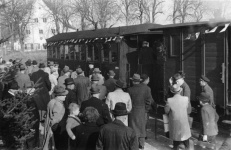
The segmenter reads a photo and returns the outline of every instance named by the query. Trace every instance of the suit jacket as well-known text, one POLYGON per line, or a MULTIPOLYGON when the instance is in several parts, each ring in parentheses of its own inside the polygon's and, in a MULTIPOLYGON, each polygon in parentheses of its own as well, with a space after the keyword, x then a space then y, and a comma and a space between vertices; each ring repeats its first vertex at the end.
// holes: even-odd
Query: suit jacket
POLYGON ((146 137, 146 133, 145 129, 146 123, 145 119, 146 113, 147 104, 151 104, 152 98, 149 93, 150 92, 148 86, 144 86, 143 84, 137 84, 139 85, 135 85, 127 90, 131 98, 132 104, 132 109, 130 113, 128 115, 128 126, 135 130, 137 137, 146 137))
POLYGON ((113 92, 115 89, 115 85, 116 79, 112 78, 107 79, 104 83, 105 87, 106 86, 108 93, 111 92, 113 92))
POLYGON ((208 94, 209 94, 210 98, 210 105, 214 107, 215 105, 214 99, 214 95, 213 91, 209 85, 207 83, 206 85, 202 87, 202 92, 204 92, 208 94))
POLYGON ((109 110, 107 106, 104 102, 99 99, 95 97, 91 97, 89 100, 83 101, 81 105, 80 112, 82 113, 86 107, 93 107, 97 109, 100 115, 99 119, 97 121, 97 125, 99 125, 100 126, 108 123, 111 122, 111 118, 109 112, 109 110))
POLYGON ((213 136, 218 134, 218 131, 217 122, 219 118, 219 117, 215 110, 211 105, 207 104, 208 105, 204 105, 201 109, 201 113, 202 119, 203 129, 204 135, 213 136))
POLYGON ((94 123, 90 123, 86 122, 88 123, 82 124, 78 126, 71 130, 75 134, 76 138, 75 140, 71 140, 70 143, 70 150, 95 150, 96 148, 96 142, 98 138, 99 134, 99 132, 100 128, 94 123))
POLYGON ((170 138, 174 141, 182 141, 186 140, 191 137, 191 133, 189 124, 188 120, 189 106, 188 97, 179 95, 178 93, 171 98, 168 98, 167 101, 165 108, 165 113, 168 114, 169 118, 169 128, 170 138))
POLYGON ((26 82, 27 83, 31 82, 30 81, 30 79, 29 75, 21 73, 22 72, 18 72, 16 76, 15 77, 16 82, 17 82, 20 89, 25 89, 26 82))
POLYGON ((77 99, 79 105, 81 105, 81 103, 85 100, 89 99, 89 90, 91 83, 90 85, 90 81, 89 78, 85 77, 81 75, 78 75, 78 77, 74 79, 75 87, 75 91, 77 99))
POLYGON ((181 86, 182 90, 180 94, 183 96, 187 96, 189 100, 189 110, 188 108, 190 114, 191 112, 191 100, 190 102, 191 98, 190 99, 191 95, 191 91, 190 88, 186 82, 184 80, 184 82, 181 86))
POLYGON ((74 91, 67 88, 65 89, 69 92, 68 93, 66 96, 64 104, 66 109, 68 109, 70 103, 76 103, 77 105, 77 101, 76 94, 74 91))
POLYGON ((126 126, 119 120, 115 119, 112 123, 106 124, 100 131, 99 137, 97 142, 96 145, 96 150, 138 150, 138 143, 137 138, 135 132, 132 128, 126 126))
POLYGON ((32 80, 35 84, 38 80, 38 85, 35 86, 35 89, 38 90, 35 94, 34 96, 36 97, 35 100, 36 98, 36 103, 38 107, 39 110, 45 110, 47 109, 47 105, 50 100, 50 97, 49 92, 51 89, 51 83, 49 79, 49 75, 42 70, 38 70, 37 72, 32 73, 31 78, 31 82, 32 80))

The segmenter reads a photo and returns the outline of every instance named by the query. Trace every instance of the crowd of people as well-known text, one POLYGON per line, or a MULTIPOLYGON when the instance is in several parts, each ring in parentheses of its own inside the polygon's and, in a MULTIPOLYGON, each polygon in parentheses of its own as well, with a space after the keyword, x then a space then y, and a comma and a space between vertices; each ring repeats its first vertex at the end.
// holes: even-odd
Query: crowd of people
MULTIPOLYGON (((77 149, 88 150, 133 150, 144 149, 146 136, 147 138, 146 129, 149 112, 155 104, 151 94, 151 89, 148 85, 150 81, 148 74, 134 74, 131 79, 132 83, 132 87, 126 88, 126 84, 122 79, 115 80, 115 70, 108 70, 106 81, 99 68, 95 68, 92 64, 89 65, 90 71, 88 77, 79 65, 75 71, 71 71, 69 67, 65 65, 62 70, 59 70, 59 65, 51 61, 46 64, 42 63, 38 64, 36 60, 29 60, 22 64, 18 58, 17 60, 4 62, 0 66, 0 75, 10 71, 11 65, 16 65, 16 71, 11 74, 13 80, 6 86, 1 85, 1 99, 13 97, 18 90, 27 90, 33 97, 34 116, 37 121, 37 125, 33 126, 35 133, 33 137, 25 143, 27 149, 32 149, 36 147, 42 147, 43 150, 55 149, 60 150, 73 150, 77 149), (43 138, 38 135, 41 134, 43 138)), ((168 96, 165 107, 165 112, 169 120, 169 138, 173 140, 173 149, 189 149, 193 145, 190 140, 192 119, 190 116, 192 109, 190 99, 191 92, 189 85, 184 81, 185 75, 181 70, 170 78, 169 83, 170 83, 168 96)), ((198 110, 201 116, 202 128, 200 141, 212 143, 213 148, 216 146, 216 136, 218 132, 217 122, 219 118, 216 112, 212 89, 209 85, 210 80, 206 76, 201 76, 199 83, 203 90, 197 98, 201 106, 198 110)))
POLYGON ((6 69, 13 65, 17 65, 12 83, 7 90, 7 94, 3 92, 1 96, 3 100, 8 95, 13 96, 18 90, 33 89, 33 98, 35 111, 34 112, 39 125, 33 126, 34 136, 25 143, 27 149, 32 149, 36 147, 42 147, 43 150, 55 149, 60 150, 74 149, 91 150, 97 149, 98 150, 129 150, 144 149, 146 134, 146 126, 148 113, 154 101, 151 94, 151 90, 147 85, 149 82, 149 78, 146 74, 140 75, 135 73, 131 79, 133 86, 126 89, 126 83, 120 79, 115 79, 116 74, 114 70, 108 70, 108 79, 104 78, 99 68, 95 68, 92 64, 88 66, 92 72, 87 76, 79 65, 74 72, 66 65, 63 69, 59 70, 59 65, 51 61, 46 64, 42 63, 38 64, 36 60, 28 60, 23 64, 19 60, 3 63, 0 67, 2 73, 9 71, 6 69), (42 140, 39 134, 43 136, 42 140))

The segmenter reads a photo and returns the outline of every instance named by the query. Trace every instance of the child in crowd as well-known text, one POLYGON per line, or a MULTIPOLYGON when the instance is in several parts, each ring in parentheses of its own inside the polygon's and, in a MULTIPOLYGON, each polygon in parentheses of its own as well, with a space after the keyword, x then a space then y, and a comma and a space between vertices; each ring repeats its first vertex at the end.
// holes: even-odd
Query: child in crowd
POLYGON ((217 122, 219 118, 218 114, 217 114, 215 109, 210 105, 210 97, 207 93, 203 92, 202 92, 198 98, 200 101, 201 106, 202 106, 201 110, 201 114, 203 127, 203 141, 211 143, 215 145, 216 136, 218 133, 218 129, 217 122))
POLYGON ((69 136, 72 140, 75 140, 75 136, 72 131, 71 129, 72 129, 77 126, 81 124, 81 122, 79 118, 76 116, 78 116, 80 107, 75 103, 71 103, 69 106, 70 115, 68 116, 66 128, 67 132, 69 136))

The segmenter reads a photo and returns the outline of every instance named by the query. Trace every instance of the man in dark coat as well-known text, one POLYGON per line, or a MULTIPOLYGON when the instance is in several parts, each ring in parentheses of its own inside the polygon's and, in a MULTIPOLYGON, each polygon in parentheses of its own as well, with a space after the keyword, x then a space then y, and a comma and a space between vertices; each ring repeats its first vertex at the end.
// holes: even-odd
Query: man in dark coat
POLYGON ((115 84, 116 80, 114 78, 116 74, 115 73, 113 70, 109 70, 108 77, 109 75, 109 79, 107 79, 104 83, 105 87, 106 86, 108 94, 110 92, 113 92, 115 89, 115 84))
POLYGON ((108 107, 104 102, 99 99, 99 92, 100 92, 99 88, 96 87, 98 86, 92 85, 91 90, 90 89, 92 96, 89 100, 87 100, 82 102, 80 110, 80 113, 84 111, 83 110, 87 107, 93 107, 97 109, 100 115, 100 116, 97 121, 97 125, 99 125, 100 126, 108 123, 111 122, 111 119, 108 107))
POLYGON ((126 104, 124 103, 119 103, 116 103, 115 108, 112 112, 115 118, 115 119, 113 122, 106 125, 100 130, 100 134, 96 145, 96 149, 99 150, 138 150, 138 143, 136 135, 134 130, 124 124, 126 121, 127 120, 126 117, 128 113, 127 111, 126 104))
POLYGON ((39 70, 33 73, 32 73, 31 77, 31 81, 33 81, 35 85, 36 93, 35 97, 37 106, 40 112, 40 121, 44 119, 42 118, 45 113, 45 112, 47 109, 47 104, 49 103, 50 99, 49 91, 51 90, 51 82, 50 82, 48 73, 44 72, 45 65, 44 63, 40 63, 39 66, 39 70))
POLYGON ((145 125, 146 127, 146 119, 145 121, 146 115, 146 108, 148 108, 149 107, 146 105, 150 105, 152 100, 152 98, 149 93, 150 91, 150 89, 148 87, 141 84, 140 83, 141 79, 139 74, 134 74, 132 79, 133 83, 133 87, 132 87, 128 89, 128 93, 130 94, 132 102, 132 110, 130 114, 128 116, 128 126, 135 130, 139 143, 139 147, 140 149, 144 149, 144 146, 146 134, 145 125))
POLYGON ((98 111, 93 107, 86 107, 83 112, 83 118, 85 118, 85 123, 78 126, 73 129, 72 130, 75 135, 76 139, 70 141, 70 150, 95 150, 96 148, 96 144, 99 134, 100 127, 96 124, 96 122, 98 119, 100 115, 98 111))
POLYGON ((25 74, 25 69, 26 69, 24 65, 20 65, 20 71, 16 74, 15 79, 18 84, 20 90, 21 88, 21 90, 25 89, 25 85, 29 83, 30 83, 30 79, 29 75, 25 74))
POLYGON ((66 78, 65 81, 66 89, 68 92, 68 93, 65 100, 65 107, 68 108, 70 103, 76 103, 76 104, 78 103, 77 99, 76 94, 74 91, 75 87, 73 78, 66 78))
POLYGON ((207 93, 210 97, 210 104, 214 109, 215 107, 214 96, 212 88, 208 85, 209 84, 207 83, 211 81, 206 77, 202 75, 200 79, 200 85, 202 88, 202 92, 203 92, 207 93))
POLYGON ((83 70, 80 68, 79 67, 76 71, 78 75, 77 78, 74 79, 76 95, 78 103, 78 105, 81 105, 82 102, 88 99, 89 99, 89 94, 90 82, 89 78, 85 77, 84 74, 83 70))

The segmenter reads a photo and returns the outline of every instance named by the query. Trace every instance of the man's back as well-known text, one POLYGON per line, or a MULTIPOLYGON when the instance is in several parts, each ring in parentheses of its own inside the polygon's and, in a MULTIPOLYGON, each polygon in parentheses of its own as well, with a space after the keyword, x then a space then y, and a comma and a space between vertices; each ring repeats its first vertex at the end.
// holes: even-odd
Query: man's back
POLYGON ((20 89, 26 88, 25 87, 26 83, 29 83, 30 81, 30 77, 26 74, 24 74, 20 72, 20 73, 17 74, 15 78, 16 82, 17 82, 20 89))
POLYGON ((100 131, 100 133, 98 141, 96 147, 97 150, 138 150, 138 143, 136 135, 133 129, 124 125, 121 121, 116 119, 115 121, 104 126, 100 131))
POLYGON ((89 78, 85 77, 81 75, 78 75, 78 77, 74 79, 76 93, 77 95, 77 100, 79 105, 83 102, 81 101, 87 100, 89 97, 89 92, 90 82, 89 78))
POLYGON ((43 72, 45 71, 39 70, 35 72, 31 75, 31 82, 32 80, 35 84, 38 80, 38 84, 40 84, 36 87, 38 88, 42 88, 43 90, 50 91, 51 89, 51 82, 50 82, 48 73, 43 72))

